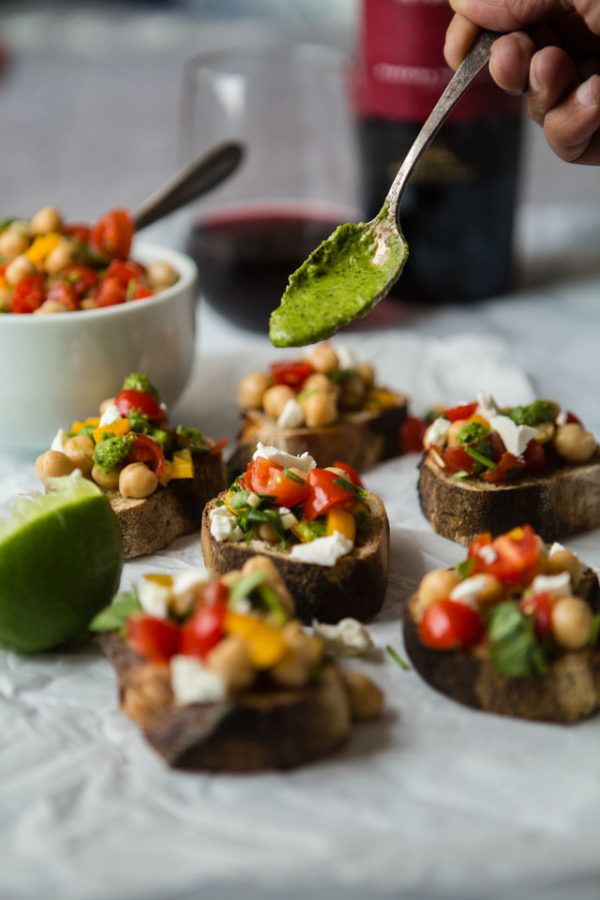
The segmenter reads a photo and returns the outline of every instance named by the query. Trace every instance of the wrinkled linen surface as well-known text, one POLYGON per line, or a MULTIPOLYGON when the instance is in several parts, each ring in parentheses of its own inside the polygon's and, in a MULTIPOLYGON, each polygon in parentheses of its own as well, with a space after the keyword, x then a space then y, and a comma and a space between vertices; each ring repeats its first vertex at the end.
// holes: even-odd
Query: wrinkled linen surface
MULTIPOLYGON (((385 655, 362 665, 387 693, 384 721, 359 727, 337 757, 291 772, 245 776, 186 774, 169 771, 117 708, 113 670, 92 645, 78 652, 26 658, 0 651, 0 895, 3 900, 45 898, 88 900, 182 897, 515 897, 592 897, 599 878, 598 825, 600 821, 600 717, 572 727, 525 723, 470 711, 433 692, 413 671, 404 672, 385 655)), ((515 298, 484 304, 470 310, 456 307, 411 318, 400 331, 397 313, 384 310, 374 327, 345 335, 343 342, 377 365, 381 381, 409 393, 418 412, 437 401, 470 399, 477 387, 489 389, 501 403, 527 402, 537 389, 573 407, 600 433, 597 393, 598 278, 576 283, 532 284, 515 298)), ((403 604, 427 569, 456 563, 465 551, 433 533, 420 513, 416 492, 416 457, 412 455, 384 463, 366 475, 367 487, 381 494, 390 513, 392 550, 389 588, 384 609, 370 629, 379 648, 391 644, 403 655, 400 623, 403 604)), ((201 317, 198 365, 174 418, 203 427, 211 436, 234 436, 238 421, 233 399, 239 375, 277 355, 264 339, 241 334, 205 310, 201 317)), ((178 571, 201 563, 197 536, 181 540, 161 554, 125 565, 123 587, 147 571, 178 571)), ((15 495, 37 487, 29 459, 0 456, 0 511, 4 513, 15 495)), ((600 567, 598 532, 567 542, 590 563, 600 567)))

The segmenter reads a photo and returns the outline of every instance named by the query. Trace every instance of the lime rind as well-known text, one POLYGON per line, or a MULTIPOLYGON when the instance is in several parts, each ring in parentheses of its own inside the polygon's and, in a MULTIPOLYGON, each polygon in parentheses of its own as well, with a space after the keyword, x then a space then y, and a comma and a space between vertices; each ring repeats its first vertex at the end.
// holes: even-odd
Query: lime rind
POLYGON ((100 489, 92 482, 79 475, 71 475, 66 477, 49 479, 48 485, 50 489, 47 493, 36 492, 28 496, 23 497, 15 502, 7 519, 0 523, 0 542, 47 514, 87 498, 101 494, 100 489))

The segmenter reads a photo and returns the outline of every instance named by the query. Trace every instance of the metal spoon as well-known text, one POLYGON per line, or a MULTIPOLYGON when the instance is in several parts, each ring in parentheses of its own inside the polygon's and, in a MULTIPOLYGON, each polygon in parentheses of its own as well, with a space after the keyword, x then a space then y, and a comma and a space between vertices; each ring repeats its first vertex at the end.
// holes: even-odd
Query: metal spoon
POLYGON ((272 313, 270 323, 270 339, 277 346, 299 346, 329 337, 342 326, 367 313, 375 303, 384 298, 401 273, 409 251, 400 228, 399 217, 400 200, 415 167, 456 104, 489 61, 492 44, 499 35, 489 31, 482 31, 473 47, 448 84, 407 154, 391 186, 381 211, 373 220, 365 223, 343 225, 319 246, 291 277, 279 307, 272 313))
POLYGON ((134 214, 133 218, 136 231, 144 228, 184 206, 216 187, 234 172, 243 158, 244 148, 241 143, 229 142, 220 145, 202 157, 194 161, 182 169, 145 200, 134 214))

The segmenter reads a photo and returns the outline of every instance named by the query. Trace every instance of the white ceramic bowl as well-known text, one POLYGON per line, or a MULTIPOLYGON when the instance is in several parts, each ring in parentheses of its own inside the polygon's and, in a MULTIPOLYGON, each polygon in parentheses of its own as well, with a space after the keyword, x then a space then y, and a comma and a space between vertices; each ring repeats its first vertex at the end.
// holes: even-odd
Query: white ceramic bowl
POLYGON ((97 414, 99 404, 118 390, 125 375, 135 371, 144 372, 156 386, 167 404, 175 403, 188 381, 193 363, 195 342, 196 266, 190 258, 173 250, 136 240, 131 256, 146 264, 158 260, 168 261, 180 274, 178 282, 155 297, 103 309, 46 315, 0 315, 0 449, 38 451, 47 449, 59 426, 67 428, 72 421, 97 414))

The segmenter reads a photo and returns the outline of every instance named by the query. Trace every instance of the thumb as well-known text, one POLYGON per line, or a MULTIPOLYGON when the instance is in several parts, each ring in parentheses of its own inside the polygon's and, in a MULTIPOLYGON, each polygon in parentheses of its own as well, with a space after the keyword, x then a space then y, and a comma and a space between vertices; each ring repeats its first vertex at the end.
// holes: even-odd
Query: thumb
POLYGON ((519 30, 528 25, 543 21, 562 13, 573 10, 573 3, 568 0, 450 0, 450 5, 454 11, 460 14, 479 26, 496 31, 507 32, 519 30))

